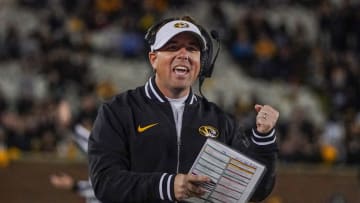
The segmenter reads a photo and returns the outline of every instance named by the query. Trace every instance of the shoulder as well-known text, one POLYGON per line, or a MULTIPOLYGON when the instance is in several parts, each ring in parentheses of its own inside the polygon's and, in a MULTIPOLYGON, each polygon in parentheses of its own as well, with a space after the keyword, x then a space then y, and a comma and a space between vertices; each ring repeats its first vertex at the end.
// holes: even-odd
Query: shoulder
POLYGON ((196 95, 197 101, 198 101, 197 104, 201 106, 199 107, 206 109, 204 110, 214 111, 220 114, 225 114, 223 115, 227 114, 219 105, 211 101, 210 101, 203 97, 196 95))
POLYGON ((211 101, 210 101, 203 97, 196 95, 197 99, 197 104, 201 110, 201 111, 214 113, 214 114, 225 122, 233 122, 235 121, 235 117, 231 114, 227 112, 221 107, 217 104, 211 101))

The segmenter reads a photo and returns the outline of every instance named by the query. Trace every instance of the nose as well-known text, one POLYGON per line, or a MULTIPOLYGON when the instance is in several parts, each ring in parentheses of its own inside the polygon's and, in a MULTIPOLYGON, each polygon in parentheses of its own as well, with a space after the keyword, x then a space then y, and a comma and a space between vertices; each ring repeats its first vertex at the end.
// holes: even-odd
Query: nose
POLYGON ((179 51, 177 58, 183 60, 189 61, 190 57, 188 53, 188 52, 185 47, 182 47, 179 51))
POLYGON ((189 56, 185 55, 181 55, 177 58, 184 60, 188 60, 187 61, 189 60, 189 56))

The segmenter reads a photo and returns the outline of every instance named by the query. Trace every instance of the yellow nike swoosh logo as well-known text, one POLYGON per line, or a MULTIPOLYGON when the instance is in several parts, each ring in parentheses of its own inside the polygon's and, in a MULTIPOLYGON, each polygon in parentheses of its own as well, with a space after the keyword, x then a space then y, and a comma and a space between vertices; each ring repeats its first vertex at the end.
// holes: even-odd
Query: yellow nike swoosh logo
POLYGON ((141 133, 149 129, 150 128, 151 128, 157 125, 159 123, 156 123, 152 124, 142 127, 139 125, 137 129, 138 132, 141 133))

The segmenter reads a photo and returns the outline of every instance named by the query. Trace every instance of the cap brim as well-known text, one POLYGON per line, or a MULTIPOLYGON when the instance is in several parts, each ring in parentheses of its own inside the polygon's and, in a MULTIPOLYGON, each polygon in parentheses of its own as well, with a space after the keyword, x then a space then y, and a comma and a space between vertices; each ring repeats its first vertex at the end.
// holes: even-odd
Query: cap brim
POLYGON ((188 32, 194 34, 199 40, 200 45, 202 50, 206 49, 206 41, 204 37, 202 35, 198 27, 192 23, 187 21, 180 20, 176 20, 167 23, 159 29, 156 35, 155 41, 153 45, 151 47, 152 52, 161 48, 171 39, 177 35, 181 33, 188 32))

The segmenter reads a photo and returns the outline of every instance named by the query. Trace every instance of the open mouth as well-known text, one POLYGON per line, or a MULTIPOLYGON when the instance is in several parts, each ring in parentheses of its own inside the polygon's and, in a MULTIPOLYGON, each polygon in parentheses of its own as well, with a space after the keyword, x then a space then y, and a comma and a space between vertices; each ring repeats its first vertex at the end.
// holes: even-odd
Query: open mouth
POLYGON ((189 72, 190 71, 189 68, 182 66, 178 66, 173 68, 173 72, 177 73, 175 74, 183 75, 189 72))

